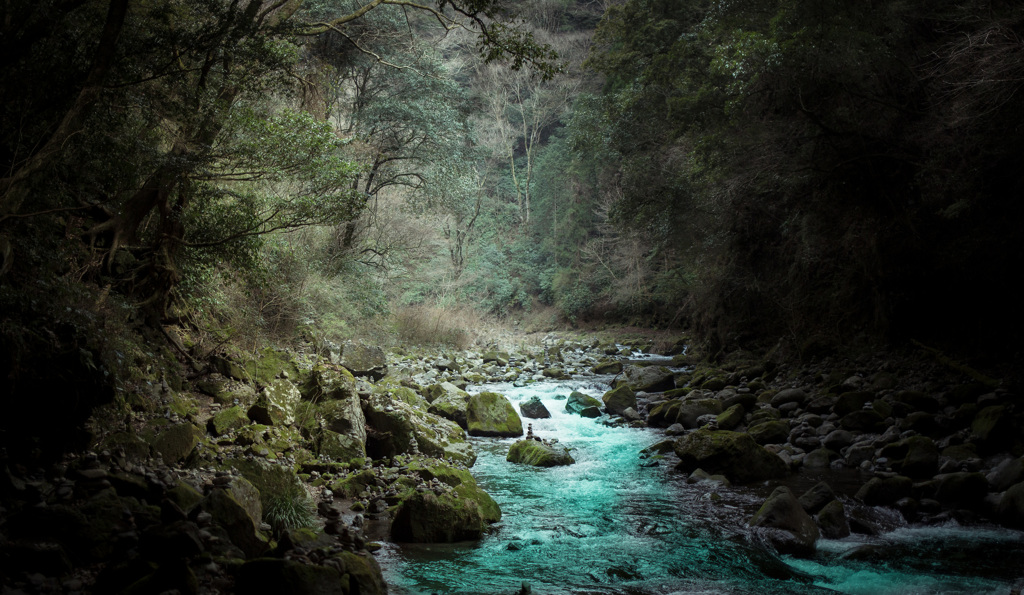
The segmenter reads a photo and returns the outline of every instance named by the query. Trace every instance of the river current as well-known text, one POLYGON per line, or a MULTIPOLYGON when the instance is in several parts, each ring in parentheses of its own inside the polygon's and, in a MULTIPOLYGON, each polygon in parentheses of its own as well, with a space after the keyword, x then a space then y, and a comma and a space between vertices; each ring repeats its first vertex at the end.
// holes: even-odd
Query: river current
POLYGON ((500 505, 504 516, 493 532, 476 543, 414 545, 389 543, 377 554, 392 594, 515 594, 527 583, 534 594, 622 594, 727 593, 763 595, 793 593, 910 594, 953 593, 974 594, 1007 594, 1024 584, 1024 533, 995 527, 903 526, 877 537, 855 535, 843 540, 819 540, 817 557, 807 560, 778 555, 761 545, 745 524, 770 490, 764 486, 723 487, 712 482, 689 484, 667 464, 645 466, 639 451, 664 437, 656 430, 605 426, 606 418, 586 419, 564 411, 565 398, 573 389, 599 398, 609 388, 602 378, 567 381, 544 381, 520 387, 502 383, 470 388, 470 393, 488 389, 504 394, 516 405, 537 395, 552 414, 551 419, 525 420, 539 437, 559 440, 577 460, 575 465, 545 469, 507 463, 504 456, 515 439, 472 439, 479 457, 471 473, 500 505))

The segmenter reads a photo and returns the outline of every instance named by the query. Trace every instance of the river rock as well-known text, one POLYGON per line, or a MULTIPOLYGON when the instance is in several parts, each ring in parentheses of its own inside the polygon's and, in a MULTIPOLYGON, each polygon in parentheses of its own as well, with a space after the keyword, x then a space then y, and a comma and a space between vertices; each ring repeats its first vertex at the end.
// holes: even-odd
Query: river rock
POLYGON ((380 379, 387 375, 388 369, 384 352, 380 347, 368 345, 362 343, 349 341, 344 344, 340 360, 340 364, 349 370, 354 376, 367 377, 375 381, 380 379))
POLYGON ((912 436, 885 446, 881 449, 880 455, 887 458, 891 467, 896 471, 904 475, 914 478, 921 478, 930 477, 937 472, 939 452, 935 444, 930 438, 923 436, 912 436))
POLYGON ((1024 530, 1024 482, 1020 482, 1012 486, 1003 493, 998 503, 996 511, 1001 521, 1009 526, 1024 530))
POLYGON ((272 558, 261 558, 247 561, 238 568, 235 588, 239 592, 289 593, 296 595, 347 595, 354 592, 363 595, 383 595, 388 591, 377 561, 370 555, 344 551, 331 555, 326 564, 316 565, 303 563, 297 560, 272 558))
POLYGON ((621 415, 624 410, 628 408, 636 409, 637 405, 637 401, 634 391, 627 385, 623 385, 610 391, 606 392, 602 398, 605 409, 610 413, 614 415, 621 415))
POLYGON ((483 363, 494 363, 499 366, 507 366, 510 360, 509 352, 493 350, 485 352, 482 356, 483 363))
POLYGON ((840 419, 840 424, 843 429, 854 432, 866 432, 871 433, 884 431, 886 427, 884 418, 873 409, 855 411, 844 416, 840 419))
POLYGON ((623 371, 626 383, 633 391, 653 393, 667 391, 675 388, 674 373, 667 368, 659 366, 636 366, 630 365, 625 367, 623 371))
POLYGON ((623 365, 621 362, 612 360, 607 360, 598 363, 591 367, 591 372, 602 375, 609 374, 620 374, 623 370, 623 365))
POLYGON ((849 524, 846 517, 844 505, 839 500, 833 499, 822 508, 815 517, 822 537, 829 539, 841 539, 849 536, 851 532, 849 524))
POLYGON ((193 450, 199 442, 201 431, 190 423, 181 423, 172 425, 155 436, 151 442, 152 449, 160 454, 165 463, 172 464, 178 463, 185 459, 193 450))
POLYGON ((853 443, 854 437, 852 433, 846 430, 836 429, 827 434, 822 441, 822 445, 826 448, 836 451, 840 451, 853 443))
POLYGON ((289 425, 294 423, 296 407, 301 399, 301 392, 288 380, 281 379, 273 381, 262 391, 248 411, 249 418, 254 422, 266 425, 289 425))
POLYGON ((569 465, 576 461, 571 457, 567 448, 546 444, 537 440, 527 439, 518 441, 510 447, 506 460, 510 462, 542 467, 549 467, 569 465))
POLYGON ((785 404, 792 403, 797 403, 797 405, 802 407, 808 401, 809 397, 807 393, 802 389, 798 388, 790 388, 781 390, 772 397, 770 401, 771 406, 777 408, 785 404))
POLYGON ((577 391, 573 391, 566 400, 565 411, 589 418, 595 418, 601 415, 600 408, 603 404, 595 398, 577 391))
POLYGON ((978 444, 983 453, 991 453, 1011 447, 1017 437, 1017 431, 1012 414, 1008 408, 1000 405, 982 408, 974 418, 971 424, 971 431, 974 442, 978 444))
POLYGON ((523 426, 520 418, 507 398, 497 393, 489 392, 483 392, 471 397, 467 405, 467 421, 468 433, 473 436, 502 437, 517 437, 523 435, 523 426))
POLYGON ((391 529, 391 538, 397 542, 431 543, 441 542, 445 543, 479 539, 488 530, 489 522, 479 504, 473 499, 460 497, 457 493, 444 492, 439 495, 431 491, 416 491, 403 500, 396 510, 391 529))
POLYGON ((865 404, 872 402, 875 398, 875 393, 866 391, 853 391, 840 394, 832 408, 833 412, 841 417, 863 409, 865 404))
POLYGON ((241 477, 234 477, 228 489, 213 489, 200 504, 203 510, 212 516, 213 521, 225 529, 232 543, 239 547, 249 557, 258 556, 269 549, 268 539, 259 531, 262 520, 262 509, 258 490, 247 480, 241 477))
POLYGON ((1024 458, 1010 458, 1005 460, 992 469, 986 476, 991 489, 998 491, 1003 491, 1007 489, 1011 486, 1024 480, 1024 458))
POLYGON ((691 429, 699 427, 698 420, 701 416, 708 415, 712 415, 716 416, 722 412, 722 404, 718 399, 712 398, 684 400, 678 409, 677 422, 683 424, 686 428, 691 429))
POLYGON ((719 429, 724 430, 732 430, 739 426, 743 421, 745 414, 743 406, 738 403, 731 406, 716 417, 716 422, 719 429))
POLYGON ((967 507, 977 506, 984 498, 988 492, 988 482, 983 474, 976 472, 955 472, 936 475, 933 481, 927 486, 934 489, 932 496, 941 503, 948 505, 967 507))
POLYGON ((655 427, 666 427, 676 423, 679 411, 682 401, 678 399, 673 399, 660 402, 650 407, 648 415, 648 425, 655 427))
POLYGON ((453 421, 464 429, 468 429, 467 408, 471 395, 448 381, 431 387, 427 391, 432 397, 428 412, 453 421))
POLYGON ((367 424, 372 430, 367 432, 366 449, 367 455, 373 458, 385 458, 416 451, 433 457, 451 458, 471 466, 477 457, 472 447, 466 440, 465 431, 454 422, 429 413, 419 406, 410 404, 407 400, 414 397, 425 404, 424 400, 405 388, 401 390, 393 388, 383 390, 379 387, 363 402, 363 409, 367 424))
POLYGON ((909 477, 901 476, 891 477, 873 477, 858 490, 856 498, 871 506, 883 506, 892 505, 897 501, 911 494, 913 483, 909 477))
POLYGON ((826 482, 822 481, 815 485, 800 496, 799 501, 804 510, 811 514, 816 514, 830 502, 837 499, 831 487, 826 482))
POLYGON ((680 459, 677 470, 690 473, 698 468, 702 468, 712 474, 723 474, 734 482, 750 482, 783 477, 788 473, 788 467, 779 457, 760 446, 747 434, 736 432, 702 428, 678 439, 674 445, 675 452, 680 459))
POLYGON ((208 431, 214 436, 221 436, 233 430, 240 428, 249 424, 249 419, 242 407, 234 406, 222 410, 213 415, 207 424, 208 431))
POLYGON ((788 422, 779 420, 777 421, 766 421, 749 427, 747 433, 759 444, 781 444, 788 441, 790 430, 788 422))
POLYGON ((524 417, 532 419, 541 419, 550 418, 551 414, 537 396, 533 396, 527 401, 520 403, 520 411, 524 417))
POLYGON ((751 527, 762 527, 779 530, 763 532, 762 533, 780 553, 789 554, 806 557, 813 556, 815 549, 815 543, 819 537, 819 530, 814 521, 802 507, 790 489, 785 486, 779 486, 771 494, 750 521, 751 527))

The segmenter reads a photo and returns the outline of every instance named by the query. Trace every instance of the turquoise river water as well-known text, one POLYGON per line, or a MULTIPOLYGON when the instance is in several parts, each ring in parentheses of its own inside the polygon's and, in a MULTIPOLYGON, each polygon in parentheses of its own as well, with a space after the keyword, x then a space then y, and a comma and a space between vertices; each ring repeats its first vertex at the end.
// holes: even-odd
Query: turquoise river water
POLYGON ((506 395, 515 406, 535 395, 541 398, 553 418, 529 421, 540 438, 556 438, 571 449, 577 464, 565 467, 542 469, 508 463, 504 458, 513 439, 473 439, 479 458, 471 472, 500 505, 504 516, 494 532, 475 543, 432 545, 387 544, 378 555, 392 594, 515 594, 527 583, 535 594, 630 594, 725 593, 765 595, 791 593, 910 594, 952 593, 975 594, 1014 594, 1024 582, 1024 533, 995 527, 903 526, 876 537, 857 535, 841 540, 819 540, 817 557, 806 560, 777 555, 759 544, 745 524, 769 490, 768 486, 720 487, 715 484, 689 484, 667 465, 643 466, 638 453, 663 437, 657 430, 606 427, 602 422, 565 413, 564 399, 573 389, 599 397, 609 386, 590 380, 540 382, 523 388, 501 383, 485 387, 506 395))

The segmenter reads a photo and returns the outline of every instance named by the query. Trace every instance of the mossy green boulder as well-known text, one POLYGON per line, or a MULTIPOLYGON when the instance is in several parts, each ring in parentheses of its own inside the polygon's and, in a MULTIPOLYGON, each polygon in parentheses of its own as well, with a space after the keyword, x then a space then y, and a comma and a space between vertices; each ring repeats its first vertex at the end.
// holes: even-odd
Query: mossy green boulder
MULTIPOLYGON (((429 413, 419 407, 411 405, 397 395, 397 391, 376 391, 365 401, 363 409, 367 424, 373 431, 368 431, 366 443, 366 454, 373 458, 385 458, 412 452, 416 450, 427 455, 440 458, 450 458, 470 466, 475 462, 476 455, 471 445, 466 441, 465 432, 454 422, 429 413)), ((415 396, 425 403, 423 397, 415 396)))
POLYGON ((468 433, 473 436, 496 437, 517 437, 523 435, 523 428, 522 421, 509 400, 503 395, 492 392, 484 392, 471 396, 467 404, 467 425, 468 433))
POLYGON ((602 405, 601 401, 595 398, 577 391, 573 391, 567 399, 565 407, 566 411, 588 418, 598 418, 601 414, 600 409, 602 405))
POLYGON ((614 415, 621 415, 627 409, 631 408, 635 411, 637 407, 637 402, 635 392, 627 385, 622 385, 605 393, 602 398, 605 409, 610 413, 614 415))
POLYGON ((270 385, 265 387, 247 413, 250 419, 255 422, 266 425, 289 425, 295 422, 296 407, 301 399, 301 394, 294 384, 287 380, 273 380, 270 385))
POLYGON ((207 426, 210 433, 214 436, 221 436, 228 433, 233 430, 241 428, 249 424, 249 419, 244 409, 239 406, 233 406, 218 412, 208 421, 207 426))
POLYGON ((788 473, 788 468, 781 458, 759 445, 748 434, 737 432, 702 428, 678 439, 674 445, 675 454, 681 459, 676 469, 690 474, 699 467, 712 474, 722 474, 734 482, 743 483, 783 477, 788 473))
POLYGON ((161 455, 165 463, 172 464, 179 463, 185 459, 199 443, 202 432, 191 423, 181 423, 172 425, 156 434, 150 443, 154 451, 161 455))
POLYGON ((572 464, 576 461, 571 457, 567 448, 551 445, 532 439, 518 441, 510 447, 506 458, 507 462, 543 467, 563 466, 572 464))
POLYGON ((470 397, 469 393, 448 382, 432 386, 427 390, 433 398, 427 412, 455 422, 464 429, 468 429, 467 412, 467 407, 470 397))

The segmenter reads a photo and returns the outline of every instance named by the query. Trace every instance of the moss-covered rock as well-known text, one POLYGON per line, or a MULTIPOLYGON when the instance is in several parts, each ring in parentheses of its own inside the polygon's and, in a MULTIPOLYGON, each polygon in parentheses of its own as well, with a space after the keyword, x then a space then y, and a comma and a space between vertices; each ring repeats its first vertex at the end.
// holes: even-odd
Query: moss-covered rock
POLYGON ((485 352, 482 356, 483 363, 494 363, 500 366, 507 366, 510 360, 509 352, 493 350, 485 352))
POLYGON ((259 530, 262 519, 262 507, 257 489, 244 478, 235 478, 229 489, 214 489, 204 499, 201 504, 203 510, 211 514, 213 521, 226 531, 232 543, 242 550, 249 557, 258 556, 269 549, 268 540, 259 530))
POLYGON ((673 447, 680 460, 677 469, 689 473, 698 468, 702 468, 712 474, 719 473, 724 475, 734 482, 748 482, 783 477, 789 472, 786 465, 779 457, 760 446, 748 434, 720 430, 700 429, 678 439, 673 447))
POLYGON ((565 407, 566 411, 589 418, 595 418, 601 416, 600 409, 603 403, 595 398, 577 391, 573 391, 567 399, 565 407))
POLYGON ((520 403, 519 407, 521 415, 524 417, 532 419, 544 419, 552 417, 550 413, 539 397, 533 396, 527 401, 520 403))
POLYGON ((457 493, 446 492, 438 495, 430 491, 416 491, 402 501, 396 510, 391 529, 391 538, 396 541, 421 543, 450 542, 480 539, 488 528, 488 524, 479 505, 475 500, 463 497, 457 493))
POLYGON ((765 421, 756 425, 752 425, 748 430, 748 434, 759 444, 781 444, 787 442, 789 437, 790 431, 789 425, 786 421, 776 420, 774 421, 765 421))
POLYGON ((214 436, 221 436, 235 430, 248 425, 250 421, 245 411, 241 406, 233 406, 218 412, 208 421, 207 426, 210 433, 214 436))
POLYGON ((255 422, 266 425, 289 425, 295 422, 295 416, 296 408, 301 398, 301 393, 289 380, 273 380, 269 386, 265 387, 247 413, 250 419, 255 422))
POLYGON ((843 504, 838 500, 832 500, 817 513, 816 518, 822 538, 831 539, 841 539, 849 536, 851 532, 843 504))
POLYGON ((882 448, 881 455, 889 460, 892 468, 904 475, 914 478, 932 477, 938 469, 939 450, 932 440, 924 436, 911 436, 897 442, 889 444, 882 448))
POLYGON ((354 399, 358 401, 355 377, 348 369, 322 362, 314 366, 308 375, 305 382, 301 385, 300 392, 303 399, 313 401, 341 400, 346 401, 354 399))
POLYGON ((455 422, 464 429, 468 429, 467 414, 467 407, 470 397, 469 393, 448 382, 432 386, 427 390, 433 397, 427 412, 455 422))
POLYGON ((483 392, 472 396, 467 404, 467 426, 469 434, 475 436, 502 437, 515 437, 523 435, 523 428, 521 419, 507 398, 497 393, 489 392, 483 392))
POLYGON ((612 360, 604 360, 592 366, 591 371, 595 374, 620 374, 623 370, 623 365, 620 361, 612 360))
POLYGON ((779 552, 805 557, 814 555, 815 543, 819 537, 819 530, 815 522, 806 512, 790 489, 784 485, 776 488, 751 519, 750 525, 754 527, 764 527, 779 530, 766 532, 763 535, 772 543, 779 552))
POLYGON ((464 431, 454 422, 429 413, 398 398, 393 391, 375 391, 364 404, 364 413, 369 427, 366 444, 367 455, 373 458, 386 458, 418 450, 424 454, 440 458, 451 458, 471 466, 477 458, 472 447, 466 440, 464 431))
POLYGON ((273 558, 260 558, 248 561, 238 568, 235 588, 240 593, 288 593, 298 595, 383 595, 387 591, 381 571, 375 559, 367 553, 341 552, 331 556, 330 563, 319 565, 303 563, 296 560, 273 558))
POLYGON ((518 441, 510 447, 506 460, 510 462, 541 467, 549 467, 569 465, 576 461, 571 457, 567 448, 549 445, 537 440, 528 439, 518 441))
POLYGON ((380 347, 368 345, 356 342, 348 342, 344 344, 340 363, 356 376, 367 377, 378 381, 387 375, 388 369, 384 352, 380 347))
POLYGON ((722 413, 722 404, 720 400, 713 398, 692 398, 688 399, 684 399, 678 410, 676 421, 688 429, 698 428, 698 418, 705 415, 717 415, 722 413))
POLYGON ((185 459, 199 443, 202 432, 191 423, 182 423, 171 425, 154 436, 150 443, 154 451, 161 455, 164 461, 169 464, 179 463, 185 459))
POLYGON ((614 415, 622 415, 625 410, 631 408, 636 411, 637 403, 636 396, 632 388, 627 385, 622 385, 605 393, 602 398, 605 410, 614 415))
POLYGON ((1019 435, 1011 411, 1006 407, 998 404, 981 409, 974 418, 971 424, 971 432, 974 440, 984 453, 991 453, 1010 448, 1019 435))
POLYGON ((730 407, 721 413, 717 415, 716 419, 718 428, 722 430, 732 430, 739 426, 743 421, 745 413, 742 404, 735 404, 730 407))
POLYGON ((909 477, 903 476, 894 476, 892 477, 873 477, 860 488, 856 494, 856 498, 871 506, 882 506, 891 505, 901 499, 911 495, 913 483, 909 477))
POLYGON ((626 366, 623 371, 626 383, 633 391, 650 393, 667 391, 675 388, 675 382, 674 373, 667 368, 660 366, 626 366))

